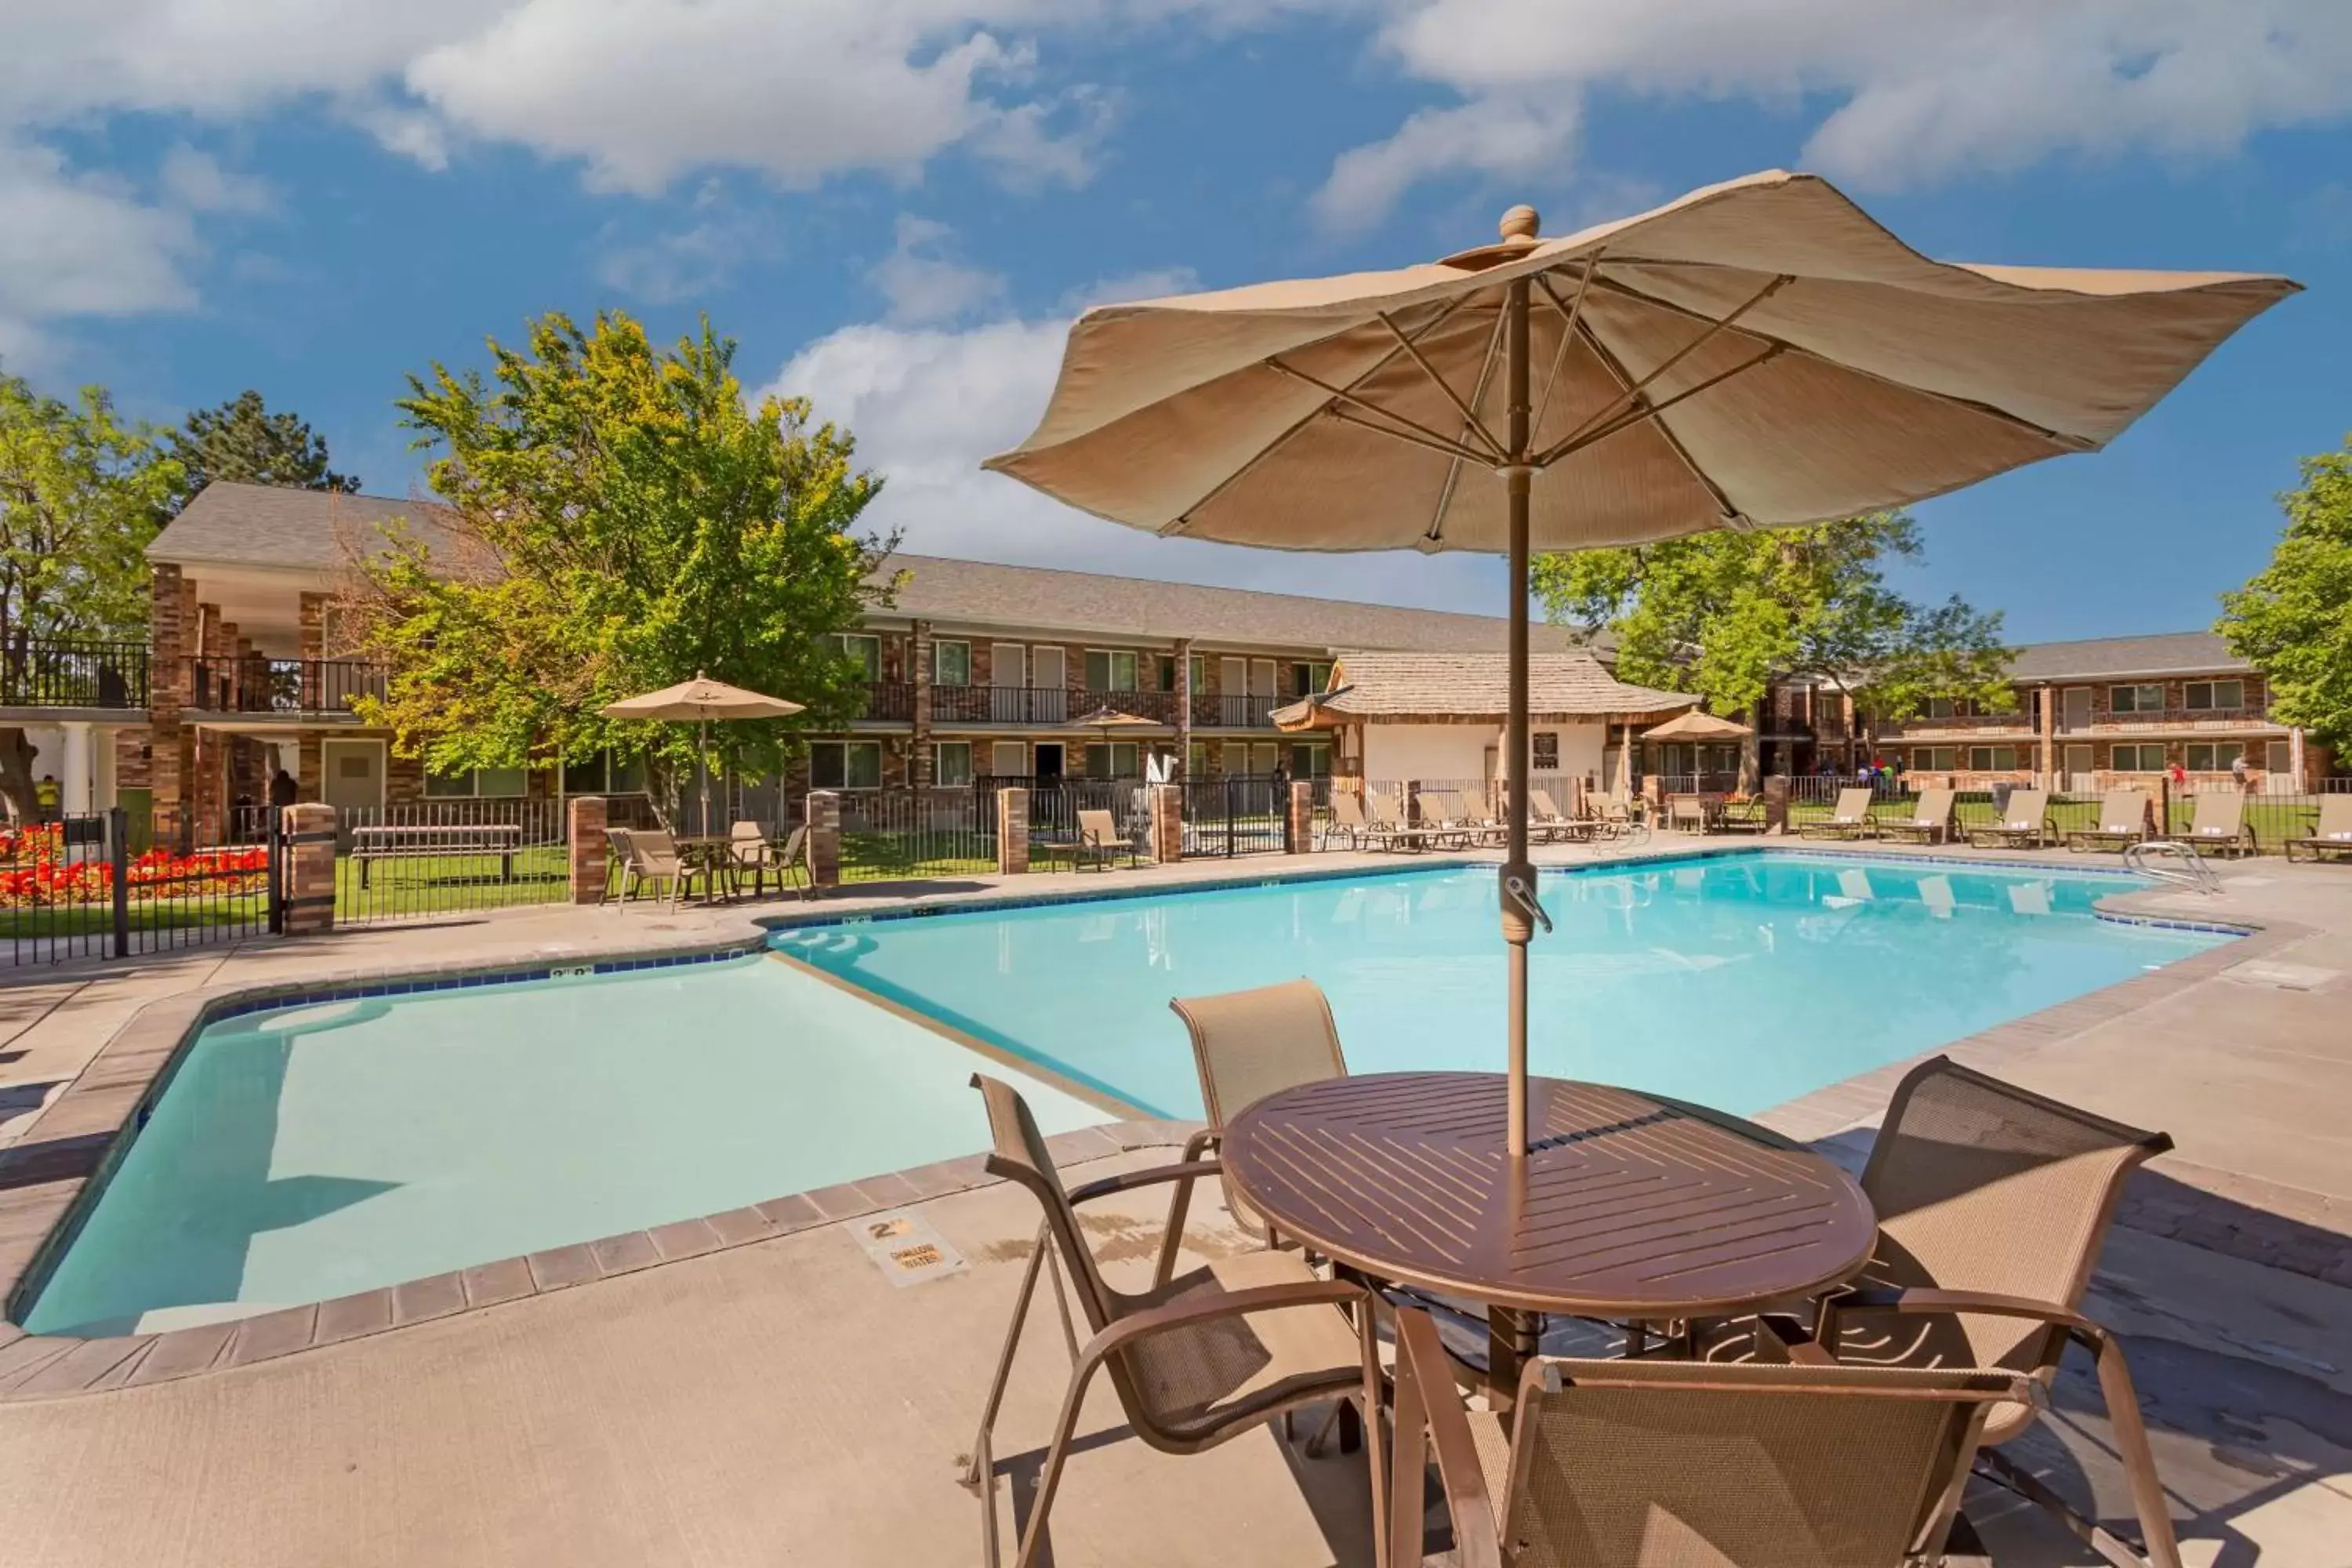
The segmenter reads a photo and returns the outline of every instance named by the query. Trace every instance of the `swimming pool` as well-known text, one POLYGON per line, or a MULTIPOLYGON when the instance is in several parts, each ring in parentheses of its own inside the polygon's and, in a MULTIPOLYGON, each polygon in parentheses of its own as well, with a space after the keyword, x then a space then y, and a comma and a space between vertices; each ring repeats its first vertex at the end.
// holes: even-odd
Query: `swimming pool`
MULTIPOLYGON (((1538 1073, 1612 1081, 1748 1114, 2203 950, 2228 937, 2104 921, 2091 913, 2095 900, 2140 885, 2124 877, 1769 851, 1542 872, 1541 895, 1559 929, 1532 946, 1530 1065, 1538 1073)), ((1190 1047, 1167 1000, 1309 976, 1328 994, 1351 1070, 1502 1067, 1504 971, 1494 869, 1475 866, 848 924, 778 934, 778 950, 1160 1116, 1202 1112, 1190 1047)))
POLYGON ((761 954, 733 962, 392 996, 250 1013, 210 1025, 199 1036, 35 1300, 24 1326, 35 1332, 100 1334, 164 1329, 311 1301, 706 1214, 985 1149, 986 1116, 966 1080, 977 1067, 1016 1080, 1048 1132, 1108 1121, 1105 1110, 983 1060, 956 1043, 761 954))

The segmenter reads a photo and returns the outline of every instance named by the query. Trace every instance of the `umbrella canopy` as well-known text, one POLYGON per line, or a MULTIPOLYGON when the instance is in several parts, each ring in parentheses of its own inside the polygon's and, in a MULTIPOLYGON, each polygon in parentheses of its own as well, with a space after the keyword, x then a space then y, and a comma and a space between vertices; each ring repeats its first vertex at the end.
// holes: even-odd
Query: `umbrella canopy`
POLYGON ((1718 742, 1742 740, 1754 732, 1751 726, 1702 712, 1692 710, 1643 732, 1641 738, 1646 741, 1685 742, 1718 742))
MULTIPOLYGON (((1916 501, 2037 460, 2105 446, 2242 324, 2298 287, 2284 278, 2242 274, 2084 270, 1937 263, 1912 251, 1824 181, 1776 170, 1700 190, 1645 214, 1546 241, 1531 207, 1505 214, 1499 242, 1402 268, 1095 308, 1073 325, 1053 399, 1029 438, 986 465, 1108 520, 1164 534, 1297 550, 1480 550, 1509 553, 1510 695, 1505 776, 1526 777, 1528 561, 1530 552, 1632 544, 1711 530, 1808 523, 1916 501)), ((1513 791, 1502 879, 1502 924, 1509 959, 1509 1148, 1527 1148, 1527 945, 1544 916, 1528 856, 1525 799, 1513 791)))
POLYGON ((1139 716, 1104 706, 1079 717, 1067 721, 1067 728, 1094 728, 1106 731, 1113 727, 1129 728, 1135 727, 1165 728, 1160 721, 1139 716))
POLYGON ((706 722, 709 721, 785 717, 804 711, 803 705, 708 679, 699 672, 693 679, 609 704, 601 710, 605 716, 621 719, 706 722))

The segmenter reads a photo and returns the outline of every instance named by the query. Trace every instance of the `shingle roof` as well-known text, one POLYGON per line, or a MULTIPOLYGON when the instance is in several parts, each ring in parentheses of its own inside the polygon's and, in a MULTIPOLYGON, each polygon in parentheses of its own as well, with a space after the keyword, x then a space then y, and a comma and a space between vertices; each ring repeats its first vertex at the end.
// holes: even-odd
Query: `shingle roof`
POLYGON ((439 521, 445 509, 429 501, 215 481, 200 492, 146 547, 150 560, 192 564, 236 564, 329 572, 344 562, 344 538, 357 532, 380 538, 383 526, 394 518, 407 519, 412 534, 440 557, 449 553, 450 538, 439 521))
MULTIPOLYGON (((1333 676, 1334 686, 1349 689, 1321 703, 1297 702, 1276 711, 1275 721, 1284 729, 1307 723, 1315 713, 1380 721, 1437 717, 1503 719, 1507 705, 1507 662, 1500 653, 1408 653, 1387 651, 1349 651, 1339 654, 1333 676)), ((1660 715, 1696 706, 1696 698, 1621 682, 1612 678, 1589 652, 1532 654, 1529 666, 1529 711, 1537 719, 1556 720, 1622 714, 1660 715)))
POLYGON ((2013 680, 2042 681, 2072 678, 2251 671, 2253 666, 2232 653, 2220 635, 2201 631, 2026 645, 2018 648, 2010 670, 2013 680))

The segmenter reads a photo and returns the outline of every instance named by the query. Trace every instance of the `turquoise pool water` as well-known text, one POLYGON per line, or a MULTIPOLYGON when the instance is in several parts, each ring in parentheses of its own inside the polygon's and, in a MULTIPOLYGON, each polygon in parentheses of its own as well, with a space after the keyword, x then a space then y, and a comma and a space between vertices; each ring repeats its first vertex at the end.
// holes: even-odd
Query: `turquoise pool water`
MULTIPOLYGON (((2090 912, 2095 900, 2138 885, 2121 877, 1983 870, 1761 851, 1625 868, 1544 872, 1540 893, 1559 930, 1533 946, 1531 1063, 1538 1073, 1618 1082, 1746 1113, 2101 987, 2229 939, 2102 921, 2090 912)), ((1309 976, 1328 993, 1352 1070, 1502 1067, 1504 970, 1493 869, 1477 867, 852 924, 778 935, 779 950, 1162 1115, 1197 1116, 1201 1107, 1189 1046, 1167 1000, 1309 976)))
MULTIPOLYGON (((774 960, 755 955, 740 962, 378 998, 246 1015, 208 1026, 195 1042, 25 1320, 33 1331, 97 1334, 163 1328, 304 1303, 975 1152, 987 1146, 986 1119, 967 1079, 983 1060, 961 1046, 774 960)), ((1048 1131, 1100 1122, 1107 1113, 1046 1085, 1015 1078, 1048 1131)))

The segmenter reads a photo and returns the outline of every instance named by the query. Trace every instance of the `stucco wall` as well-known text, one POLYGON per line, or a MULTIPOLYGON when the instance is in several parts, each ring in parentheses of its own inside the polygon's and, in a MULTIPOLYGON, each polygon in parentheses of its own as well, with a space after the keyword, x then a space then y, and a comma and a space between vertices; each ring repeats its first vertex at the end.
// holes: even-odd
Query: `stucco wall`
MULTIPOLYGON (((1433 780, 1483 780, 1487 774, 1486 749, 1501 747, 1501 729, 1477 724, 1426 725, 1373 723, 1365 726, 1365 777, 1375 781, 1433 780)), ((1589 773, 1599 778, 1607 727, 1595 723, 1569 725, 1541 724, 1535 727, 1537 736, 1549 731, 1559 737, 1558 769, 1537 768, 1537 773, 1557 772, 1580 779, 1589 773)))

